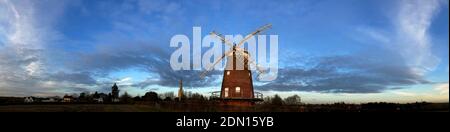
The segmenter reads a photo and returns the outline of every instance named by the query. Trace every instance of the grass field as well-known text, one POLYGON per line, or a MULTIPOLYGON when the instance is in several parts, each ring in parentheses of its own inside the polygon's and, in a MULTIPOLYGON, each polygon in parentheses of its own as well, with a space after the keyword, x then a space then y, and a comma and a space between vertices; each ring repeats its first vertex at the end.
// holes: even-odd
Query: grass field
POLYGON ((0 106, 0 112, 165 112, 162 109, 147 105, 128 105, 126 104, 122 105, 102 104, 77 104, 75 105, 12 105, 0 106))
POLYGON ((413 104, 401 104, 393 105, 383 104, 363 105, 341 104, 319 105, 284 105, 280 106, 270 105, 258 105, 251 107, 226 106, 203 103, 162 103, 160 104, 27 104, 5 105, 0 105, 0 112, 384 112, 448 112, 449 110, 448 103, 413 104))

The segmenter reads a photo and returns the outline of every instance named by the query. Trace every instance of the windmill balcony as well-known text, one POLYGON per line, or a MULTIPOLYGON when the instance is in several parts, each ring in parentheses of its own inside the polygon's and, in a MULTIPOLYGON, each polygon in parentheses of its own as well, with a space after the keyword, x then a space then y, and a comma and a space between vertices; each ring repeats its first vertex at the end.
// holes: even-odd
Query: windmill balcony
MULTIPOLYGON (((214 91, 216 92, 211 92, 211 99, 218 99, 231 100, 233 99, 244 100, 249 98, 230 97, 226 98, 222 98, 220 97, 221 93, 221 91, 214 91)), ((250 99, 252 100, 261 101, 263 100, 263 94, 259 92, 254 92, 254 98, 250 99)))

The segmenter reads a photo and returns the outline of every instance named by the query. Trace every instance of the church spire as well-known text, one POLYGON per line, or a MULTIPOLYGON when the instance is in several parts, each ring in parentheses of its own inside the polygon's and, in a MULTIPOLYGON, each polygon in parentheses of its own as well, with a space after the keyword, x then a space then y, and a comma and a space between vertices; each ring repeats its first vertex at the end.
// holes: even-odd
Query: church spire
POLYGON ((182 80, 179 81, 179 85, 178 98, 180 102, 183 96, 183 87, 182 80))

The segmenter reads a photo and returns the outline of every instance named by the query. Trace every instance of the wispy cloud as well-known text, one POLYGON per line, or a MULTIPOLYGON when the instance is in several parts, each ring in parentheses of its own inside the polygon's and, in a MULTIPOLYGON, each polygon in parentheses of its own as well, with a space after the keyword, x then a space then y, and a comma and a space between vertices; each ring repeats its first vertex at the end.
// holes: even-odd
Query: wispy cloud
POLYGON ((39 28, 35 24, 34 15, 35 11, 31 4, 23 1, 13 1, 16 3, 12 3, 12 1, 7 0, 3 0, 1 5, 6 5, 6 10, 1 10, 1 14, 5 14, 6 18, 2 19, 0 23, 2 27, 6 30, 5 34, 2 34, 6 39, 5 45, 0 48, 2 60, 2 66, 0 66, 0 76, 4 76, 19 77, 23 79, 29 78, 34 76, 38 76, 42 69, 43 69, 41 51, 42 53, 42 45, 43 43, 41 34, 46 34, 44 33, 39 33, 39 28))
POLYGON ((357 31, 372 39, 375 43, 380 44, 385 48, 399 53, 404 59, 406 64, 420 74, 425 75, 427 72, 435 70, 441 61, 431 50, 433 43, 430 37, 429 31, 435 15, 440 11, 441 7, 444 2, 441 0, 400 0, 396 5, 388 17, 391 19, 393 29, 381 29, 374 27, 367 26, 357 27, 357 31))
POLYGON ((391 92, 397 95, 404 96, 408 96, 413 97, 418 95, 415 93, 408 92, 396 91, 391 92))
POLYGON ((419 0, 403 0, 400 5, 399 12, 395 21, 397 22, 397 30, 399 42, 401 45, 401 50, 404 56, 410 60, 409 64, 416 67, 423 72, 431 71, 436 68, 440 61, 431 51, 432 42, 430 39, 429 31, 433 18, 438 12, 441 6, 442 2, 441 0, 429 0, 425 1, 419 0))
POLYGON ((38 1, 32 1, 26 0, 20 1, 0 0, 0 7, 0 28, 4 32, 0 32, 1 38, 5 39, 3 44, 0 48, 0 92, 0 96, 27 96, 33 94, 45 95, 56 94, 60 94, 64 92, 60 86, 72 87, 75 91, 78 83, 91 83, 96 82, 83 74, 73 74, 61 72, 55 73, 51 70, 47 68, 49 60, 46 55, 47 50, 46 47, 50 45, 60 35, 52 28, 53 20, 57 18, 59 13, 63 12, 64 2, 56 1, 61 4, 55 4, 54 1, 48 1, 41 3, 34 3, 38 1), (53 5, 52 9, 45 9, 39 6, 41 4, 53 5), (54 83, 55 81, 59 84, 54 83))
POLYGON ((70 12, 69 21, 62 20, 64 24, 63 29, 55 30, 62 14, 66 11, 64 1, 0 0, 0 53, 0 95, 48 94, 90 90, 88 91, 107 89, 114 82, 119 82, 128 87, 143 90, 154 86, 169 87, 176 87, 178 80, 183 79, 186 85, 197 88, 212 86, 220 86, 222 71, 215 71, 205 79, 199 79, 200 71, 173 71, 169 66, 170 51, 168 44, 169 37, 175 34, 185 33, 189 34, 192 26, 202 26, 204 30, 218 27, 227 32, 243 34, 260 23, 274 22, 273 31, 280 34, 280 46, 283 58, 278 80, 266 83, 255 82, 255 89, 267 91, 302 91, 324 93, 379 93, 393 89, 403 89, 416 84, 431 84, 425 74, 435 68, 441 58, 436 57, 431 50, 433 43, 429 31, 435 16, 440 10, 442 0, 411 0, 389 1, 390 6, 396 6, 388 14, 387 20, 382 19, 378 21, 389 21, 387 25, 371 25, 378 22, 365 22, 357 27, 354 38, 365 39, 364 42, 379 45, 366 47, 342 44, 352 41, 342 41, 338 33, 348 32, 348 23, 353 23, 359 15, 370 15, 362 17, 372 19, 370 13, 378 14, 379 10, 366 14, 350 4, 339 1, 337 6, 333 1, 300 1, 296 0, 276 1, 241 1, 237 0, 227 1, 173 1, 151 0, 107 1, 76 1, 77 11, 70 12), (125 69, 136 69, 148 75, 145 80, 138 80, 134 76, 110 77, 111 74, 125 69), (308 57, 298 56, 301 50, 318 52, 308 57), (71 50, 72 47, 80 48, 86 46, 87 50, 71 50), (71 26, 76 26, 75 31, 65 31, 67 26, 71 30, 71 26), (66 42, 81 42, 69 46, 66 42), (287 50, 292 50, 293 54, 286 55, 287 50), (87 20, 82 22, 71 19, 87 20), (324 53, 337 51, 341 53, 324 53), (63 38, 65 41, 54 41, 63 38), (124 77, 132 77, 132 81, 124 77), (348 6, 353 9, 346 10, 348 6))
POLYGON ((299 57, 295 58, 289 57, 281 58, 288 61, 282 63, 290 65, 307 62, 311 64, 300 64, 280 69, 280 75, 278 79, 272 82, 266 83, 257 87, 261 90, 300 91, 309 91, 339 93, 376 93, 391 89, 405 88, 419 84, 428 84, 432 82, 426 79, 426 73, 435 69, 440 62, 440 58, 436 57, 431 50, 432 42, 430 38, 429 30, 434 17, 439 11, 443 1, 437 0, 424 1, 418 0, 402 0, 397 3, 392 12, 388 13, 391 23, 389 29, 371 26, 360 26, 356 28, 356 37, 352 36, 352 38, 357 38, 360 42, 377 45, 369 45, 370 49, 361 51, 363 53, 350 53, 349 55, 321 56, 310 58, 305 58, 299 57), (295 63, 291 60, 302 60, 295 63))
POLYGON ((435 85, 434 90, 439 91, 440 94, 443 95, 448 95, 449 93, 449 83, 447 82, 448 83, 443 83, 435 85))
MULTIPOLYGON (((156 85, 173 87, 179 85, 175 83, 182 79, 191 86, 200 87, 214 85, 210 82, 218 78, 215 76, 208 77, 205 79, 200 79, 199 75, 201 71, 173 71, 170 67, 169 59, 170 55, 168 51, 160 47, 158 47, 153 44, 145 42, 131 42, 126 45, 118 44, 111 44, 100 47, 93 53, 77 54, 76 59, 70 63, 71 69, 75 69, 78 71, 90 71, 100 75, 107 76, 111 73, 119 71, 122 69, 126 69, 135 68, 139 69, 143 72, 151 73, 155 75, 148 79, 135 85, 139 88, 144 88, 151 85, 156 85)), ((220 72, 211 72, 212 76, 220 72)))
MULTIPOLYGON (((321 57, 312 57, 306 58, 298 57, 294 60, 301 60, 311 63, 306 66, 301 66, 303 62, 298 65, 294 65, 280 69, 278 79, 272 82, 265 83, 256 87, 257 89, 262 90, 293 91, 310 91, 332 93, 377 93, 382 92, 385 90, 396 89, 418 84, 426 84, 431 83, 422 76, 416 73, 406 65, 404 63, 402 59, 395 53, 385 51, 381 53, 363 53, 348 55, 321 57)), ((292 60, 290 57, 286 57, 282 60, 292 60)))

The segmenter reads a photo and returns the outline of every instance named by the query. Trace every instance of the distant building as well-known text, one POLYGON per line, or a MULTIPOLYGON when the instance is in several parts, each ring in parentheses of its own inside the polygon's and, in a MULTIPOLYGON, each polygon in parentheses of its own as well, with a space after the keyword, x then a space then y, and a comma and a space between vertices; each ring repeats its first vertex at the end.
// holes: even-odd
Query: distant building
POLYGON ((61 102, 61 98, 57 96, 55 96, 53 97, 44 98, 40 101, 43 102, 61 102))
POLYGON ((116 84, 115 82, 112 88, 111 97, 111 101, 114 102, 119 102, 119 90, 117 85, 116 84))
POLYGON ((68 95, 65 95, 63 98, 63 102, 73 102, 73 97, 68 95))
POLYGON ((183 96, 183 91, 182 80, 180 80, 179 83, 178 98, 178 99, 180 102, 183 96))
POLYGON ((33 103, 34 101, 33 97, 25 97, 24 102, 27 103, 33 103))
POLYGON ((51 102, 55 102, 57 101, 53 98, 48 98, 43 100, 41 101, 43 102, 47 102, 45 103, 51 102))
POLYGON ((94 101, 98 103, 103 103, 103 101, 104 103, 103 98, 94 98, 94 101))
POLYGON ((93 100, 98 103, 103 103, 106 98, 107 100, 108 95, 104 94, 105 93, 100 93, 100 94, 96 92, 95 92, 93 96, 93 100))

